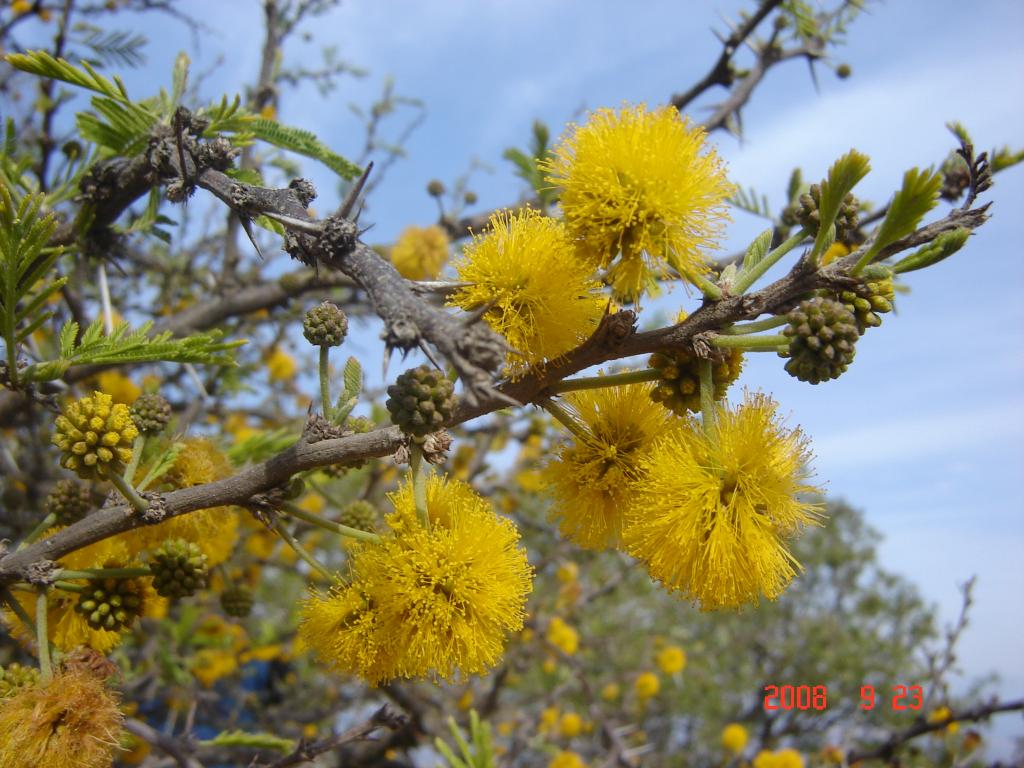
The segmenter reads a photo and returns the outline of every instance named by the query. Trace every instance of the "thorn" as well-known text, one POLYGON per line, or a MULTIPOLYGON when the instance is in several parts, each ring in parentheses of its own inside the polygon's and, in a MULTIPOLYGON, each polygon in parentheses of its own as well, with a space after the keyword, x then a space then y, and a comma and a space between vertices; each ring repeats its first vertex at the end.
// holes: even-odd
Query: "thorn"
POLYGON ((463 319, 463 323, 467 326, 472 325, 479 321, 487 312, 495 306, 497 300, 492 300, 469 312, 463 319))
POLYGON ((273 211, 267 210, 261 212, 266 216, 289 227, 311 235, 318 236, 322 233, 322 228, 319 223, 303 219, 296 218, 288 215, 273 211))
POLYGON ((391 346, 386 345, 383 357, 382 372, 382 379, 387 380, 387 374, 390 360, 391 356, 391 346))
POLYGON ((443 373, 444 369, 437 361, 431 352, 428 346, 422 338, 418 338, 418 344, 420 349, 428 359, 437 369, 443 373))
POLYGON ((252 226, 252 220, 248 217, 238 214, 238 217, 242 227, 250 242, 254 247, 260 260, 265 260, 257 241, 255 238, 252 226))
POLYGON ((347 219, 351 213, 356 203, 366 184, 369 175, 373 167, 373 161, 369 162, 361 175, 342 203, 338 211, 338 215, 347 219))

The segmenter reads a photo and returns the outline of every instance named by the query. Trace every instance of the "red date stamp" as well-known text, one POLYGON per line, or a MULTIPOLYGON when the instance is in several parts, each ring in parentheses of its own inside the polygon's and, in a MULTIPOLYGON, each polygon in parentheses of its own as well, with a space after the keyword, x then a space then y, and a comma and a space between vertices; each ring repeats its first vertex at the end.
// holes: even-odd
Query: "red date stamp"
MULTIPOLYGON (((764 709, 768 711, 813 710, 822 711, 828 708, 829 701, 828 687, 822 685, 813 686, 805 685, 765 685, 764 690, 764 709)), ((891 689, 891 696, 888 700, 892 711, 919 711, 923 703, 923 694, 922 687, 918 685, 894 685, 891 689)), ((887 694, 878 694, 874 686, 866 685, 860 688, 860 710, 871 711, 887 698, 887 694)))

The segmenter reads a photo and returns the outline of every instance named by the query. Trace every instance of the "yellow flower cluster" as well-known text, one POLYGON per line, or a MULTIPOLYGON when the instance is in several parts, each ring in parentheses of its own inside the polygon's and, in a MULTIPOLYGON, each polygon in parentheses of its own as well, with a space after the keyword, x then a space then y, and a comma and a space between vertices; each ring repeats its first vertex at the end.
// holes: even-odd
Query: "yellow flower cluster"
POLYGON ((746 729, 741 725, 737 723, 730 723, 723 728, 721 735, 721 742, 724 749, 729 752, 735 755, 742 753, 747 744, 749 739, 749 735, 746 729))
POLYGON ((574 392, 565 397, 580 428, 572 441, 560 448, 543 473, 555 501, 551 511, 563 534, 585 548, 621 547, 646 565, 652 577, 707 609, 738 607, 758 600, 761 595, 774 600, 790 582, 800 567, 787 549, 787 541, 806 525, 818 522, 819 508, 802 497, 819 491, 807 483, 809 454, 805 438, 799 430, 787 430, 776 421, 776 405, 764 395, 749 396, 741 407, 716 406, 706 427, 693 418, 677 419, 649 399, 649 385, 633 385, 574 392))
POLYGON ((443 229, 435 224, 424 228, 413 226, 405 227, 391 251, 391 261, 401 275, 410 280, 432 280, 437 278, 449 255, 450 242, 443 229))
POLYGON ((655 658, 658 667, 665 675, 673 675, 679 673, 685 668, 687 659, 685 652, 681 647, 673 645, 668 645, 661 649, 657 654, 655 658))
POLYGON ((788 748, 774 751, 762 750, 756 755, 752 763, 753 768, 804 768, 805 762, 801 754, 795 749, 788 748))
MULTIPOLYGON (((80 599, 78 593, 52 589, 48 597, 47 620, 48 636, 51 644, 62 651, 69 651, 79 646, 86 646, 105 654, 120 644, 128 629, 109 630, 92 628, 84 614, 75 609, 80 599)), ((60 567, 70 569, 136 567, 140 565, 134 558, 135 553, 123 537, 113 537, 91 544, 67 555, 59 560, 60 567)), ((160 617, 166 612, 166 600, 158 596, 148 578, 131 578, 133 591, 142 601, 136 612, 141 616, 160 617)), ((5 611, 4 616, 11 633, 27 644, 35 640, 11 612, 5 611)), ((31 619, 35 621, 37 606, 35 595, 16 591, 15 597, 31 619)), ((55 528, 44 533, 45 538, 59 530, 55 528)), ((75 579, 74 584, 85 585, 85 581, 75 579)))
POLYGON ((541 165, 549 181, 559 189, 561 207, 573 238, 580 243, 582 253, 594 267, 606 268, 617 300, 635 301, 672 267, 685 279, 708 271, 700 249, 712 247, 725 219, 725 200, 733 188, 715 151, 705 149, 705 132, 686 122, 672 106, 650 111, 643 105, 616 110, 604 109, 593 112, 583 126, 572 126, 550 160, 541 165))
POLYGON ((451 680, 456 674, 481 674, 498 661, 508 633, 522 629, 526 596, 531 589, 531 570, 512 523, 496 514, 490 504, 461 482, 432 477, 426 486, 428 526, 416 515, 412 489, 408 484, 391 496, 396 511, 387 519, 392 532, 380 542, 354 547, 351 554, 352 581, 325 594, 314 594, 303 606, 299 636, 322 660, 342 672, 356 674, 375 685, 397 677, 434 676, 451 680))
POLYGON ((123 716, 114 697, 101 680, 86 670, 72 670, 56 675, 50 682, 23 689, 16 695, 0 703, 0 765, 7 768, 109 768, 118 749, 123 716))
POLYGON ((555 459, 548 464, 543 473, 555 501, 549 516, 558 522, 561 533, 583 548, 602 549, 620 545, 623 514, 630 497, 630 484, 641 479, 640 460, 670 423, 670 412, 650 399, 651 384, 638 384, 573 392, 564 397, 572 413, 586 428, 588 439, 566 443, 557 449, 555 459))
POLYGON ((110 395, 97 391, 92 394, 69 403, 55 421, 56 431, 51 441, 62 451, 61 465, 75 472, 83 479, 104 478, 111 471, 116 472, 131 460, 133 441, 139 434, 131 419, 128 406, 121 403, 114 404, 110 395))
POLYGON ((517 212, 501 212, 491 217, 487 234, 475 236, 456 265, 459 280, 470 283, 451 296, 450 303, 467 311, 489 306, 483 317, 492 329, 504 337, 516 353, 509 356, 509 364, 513 371, 522 371, 525 366, 557 358, 582 343, 595 329, 608 304, 599 294, 600 285, 592 275, 592 267, 579 259, 569 233, 560 221, 529 209, 517 212))
POLYGON ((562 619, 556 616, 550 620, 545 637, 548 643, 554 646, 567 655, 573 655, 578 651, 579 645, 579 636, 576 630, 562 619))
POLYGON ((765 396, 753 396, 738 410, 717 406, 712 429, 702 429, 689 420, 686 427, 669 432, 643 460, 644 481, 636 485, 623 537, 628 551, 646 564, 652 576, 708 609, 735 607, 758 600, 761 594, 774 600, 792 580, 799 566, 784 543, 803 526, 818 521, 818 507, 800 497, 818 490, 806 484, 808 453, 805 439, 799 430, 785 431, 775 420, 775 405, 765 396))
POLYGON ((635 680, 634 687, 637 697, 641 702, 645 702, 659 693, 660 689, 660 680, 656 674, 652 672, 643 672, 635 680))

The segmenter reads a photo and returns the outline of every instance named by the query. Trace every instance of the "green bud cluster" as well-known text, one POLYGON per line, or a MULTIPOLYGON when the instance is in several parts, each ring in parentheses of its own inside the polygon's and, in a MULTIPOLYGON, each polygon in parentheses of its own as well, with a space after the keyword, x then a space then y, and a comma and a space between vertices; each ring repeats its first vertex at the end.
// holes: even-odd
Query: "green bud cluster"
POLYGON ((80 595, 75 610, 84 616, 90 627, 97 630, 118 631, 130 627, 140 615, 142 607, 141 585, 137 580, 130 578, 102 578, 90 579, 85 591, 80 595))
POLYGON ((208 573, 207 557, 196 544, 182 539, 165 541, 152 555, 150 567, 153 573, 153 585, 159 595, 173 599, 190 596, 206 586, 208 573))
POLYGON ((852 289, 839 292, 839 299, 850 312, 854 314, 859 332, 863 334, 867 328, 880 326, 882 322, 881 315, 892 311, 895 293, 892 276, 863 282, 852 289))
POLYGON ((45 500, 45 509, 47 514, 54 514, 61 525, 69 525, 83 518, 92 508, 91 496, 88 487, 73 480, 63 479, 57 482, 45 500))
POLYGON ((325 300, 319 305, 309 310, 306 314, 303 321, 303 335, 310 344, 321 347, 329 347, 340 346, 346 338, 348 330, 348 319, 344 312, 336 305, 325 300))
MULTIPOLYGON (((801 194, 797 201, 783 212, 782 221, 789 226, 799 225, 808 230, 812 237, 816 236, 820 227, 820 202, 821 188, 819 184, 812 184, 807 193, 801 194)), ((843 200, 835 219, 835 241, 847 243, 854 243, 859 224, 859 215, 860 203, 852 193, 848 193, 843 200)))
POLYGON ((15 696, 21 689, 37 685, 40 678, 39 670, 34 667, 26 667, 16 663, 12 663, 5 667, 0 667, 0 700, 15 696))
POLYGON ((392 386, 387 387, 388 398, 386 405, 393 421, 402 431, 415 437, 423 437, 442 428, 453 413, 455 402, 453 384, 439 371, 425 365, 403 372, 392 386))
POLYGON ((803 301, 788 314, 789 325, 782 332, 790 339, 788 360, 784 368, 789 374, 802 381, 816 384, 836 378, 842 374, 853 360, 855 353, 855 344, 860 335, 854 314, 840 302, 828 298, 816 297, 803 301))
MULTIPOLYGON (((648 365, 659 372, 660 379, 651 392, 651 398, 678 415, 684 415, 688 412, 700 411, 700 394, 699 359, 690 351, 656 352, 648 359, 648 365)), ((712 361, 712 378, 714 386, 714 396, 716 400, 723 398, 729 387, 738 377, 742 368, 743 358, 741 350, 714 350, 712 361)))
POLYGON ((149 435, 158 433, 164 429, 170 421, 172 414, 170 403, 162 396, 154 393, 140 395, 135 401, 130 409, 131 418, 140 433, 149 435))
POLYGON ((373 531, 377 525, 378 513, 376 507, 368 501, 362 500, 356 500, 348 504, 342 511, 338 521, 343 525, 360 530, 373 531))
POLYGON ((220 598, 221 607, 228 615, 240 618, 244 618, 250 615, 254 602, 252 592, 246 587, 239 585, 235 585, 226 589, 221 593, 220 598))

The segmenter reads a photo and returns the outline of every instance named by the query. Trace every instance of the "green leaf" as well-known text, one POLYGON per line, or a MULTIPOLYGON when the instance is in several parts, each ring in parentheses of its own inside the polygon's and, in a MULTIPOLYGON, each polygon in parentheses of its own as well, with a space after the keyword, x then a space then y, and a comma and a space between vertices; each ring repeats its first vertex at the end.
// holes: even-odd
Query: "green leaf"
POLYGON ((773 237, 773 229, 767 229, 755 238, 746 251, 742 263, 742 267, 741 274, 753 270, 762 259, 769 253, 773 237))
POLYGON ((318 139, 312 132, 280 124, 275 121, 257 117, 247 123, 246 128, 258 138, 275 146, 318 160, 344 179, 353 180, 362 173, 362 169, 331 150, 318 139))
POLYGON ((796 202, 803 189, 803 181, 801 169, 798 167, 792 171, 787 187, 787 199, 790 204, 796 202))
POLYGON ((146 490, 150 485, 168 472, 174 465, 178 455, 184 447, 184 443, 176 442, 167 447, 158 457, 153 463, 146 475, 137 486, 137 490, 142 491, 146 490))
POLYGON ((970 230, 962 227, 948 232, 941 233, 931 242, 893 265, 892 271, 897 274, 905 273, 932 266, 959 251, 970 237, 970 230))
MULTIPOLYGON (((826 249, 830 231, 845 197, 870 170, 869 157, 854 150, 850 150, 847 154, 837 160, 830 168, 826 179, 822 182, 819 205, 820 225, 812 253, 815 257, 826 249)), ((834 230, 831 238, 834 239, 834 230)))
POLYGON ((771 220, 773 219, 767 196, 758 194, 753 188, 747 190, 737 187, 735 193, 727 199, 733 205, 754 215, 771 220))
MULTIPOLYGON (((174 339, 169 331, 150 336, 152 321, 132 330, 127 322, 118 324, 109 335, 104 334, 103 321, 99 319, 87 328, 76 344, 74 339, 78 329, 77 323, 66 323, 60 334, 60 362, 66 366, 92 364, 117 364, 155 362, 199 363, 214 365, 235 365, 234 357, 228 352, 247 342, 243 341, 221 342, 221 331, 196 334, 174 339)), ((37 381, 44 370, 51 370, 53 361, 30 368, 37 381)))
POLYGON ((172 83, 171 106, 172 110, 180 104, 187 87, 189 71, 190 61, 189 57, 184 52, 180 52, 176 58, 172 73, 172 83))
POLYGON ((215 738, 202 740, 198 744, 205 746, 248 747, 258 749, 269 749, 285 754, 292 752, 295 743, 291 740, 266 733, 250 733, 239 730, 221 732, 215 738))
POLYGON ((89 63, 83 61, 81 70, 77 68, 64 59, 56 58, 44 50, 36 50, 21 54, 8 54, 5 58, 7 62, 17 69, 43 77, 57 80, 91 90, 113 99, 124 102, 130 101, 120 79, 113 83, 97 73, 89 63))
POLYGON ((21 342, 50 318, 52 313, 45 309, 47 300, 62 287, 64 281, 47 278, 60 254, 60 249, 48 248, 46 244, 56 227, 56 221, 52 214, 43 215, 42 208, 44 197, 38 194, 25 195, 19 200, 14 195, 15 190, 5 184, 0 184, 0 336, 4 341, 9 374, 15 387, 19 376, 15 363, 21 342))
POLYGON ((914 231, 926 213, 936 205, 942 184, 942 174, 930 169, 923 171, 913 167, 904 174, 903 184, 890 203, 886 216, 876 233, 871 245, 858 262, 856 269, 859 270, 871 262, 878 253, 887 246, 914 231))

